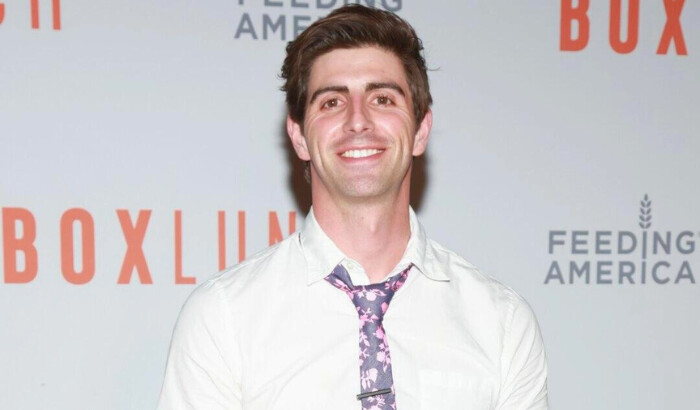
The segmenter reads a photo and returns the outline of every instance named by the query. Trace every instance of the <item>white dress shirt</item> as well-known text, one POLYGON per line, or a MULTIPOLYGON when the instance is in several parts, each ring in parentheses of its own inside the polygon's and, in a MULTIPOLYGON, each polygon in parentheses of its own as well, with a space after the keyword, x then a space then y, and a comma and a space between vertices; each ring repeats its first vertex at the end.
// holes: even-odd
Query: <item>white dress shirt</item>
MULTIPOLYGON (((358 331, 359 319, 354 306, 345 293, 323 280, 340 263, 344 264, 355 286, 371 283, 360 264, 346 257, 320 228, 311 210, 302 231, 206 281, 193 292, 182 309, 173 335, 158 409, 245 409, 249 410, 298 409, 360 410, 361 404, 355 397, 360 392, 358 331)), ((397 410, 500 409, 547 409, 547 371, 544 348, 536 319, 529 305, 512 290, 484 274, 460 257, 428 239, 412 209, 410 213, 411 236, 404 255, 390 276, 413 263, 407 281, 394 296, 383 322, 389 342, 397 410)))

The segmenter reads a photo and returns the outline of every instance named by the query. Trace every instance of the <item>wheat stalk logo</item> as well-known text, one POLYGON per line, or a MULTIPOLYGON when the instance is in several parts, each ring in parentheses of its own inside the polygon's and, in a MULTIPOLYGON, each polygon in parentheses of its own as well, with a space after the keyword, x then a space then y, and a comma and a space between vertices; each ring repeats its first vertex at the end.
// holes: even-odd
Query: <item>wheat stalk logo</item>
POLYGON ((643 199, 640 203, 641 207, 640 206, 639 225, 640 227, 645 230, 651 226, 651 221, 652 217, 651 212, 651 205, 652 203, 647 194, 645 194, 643 199))

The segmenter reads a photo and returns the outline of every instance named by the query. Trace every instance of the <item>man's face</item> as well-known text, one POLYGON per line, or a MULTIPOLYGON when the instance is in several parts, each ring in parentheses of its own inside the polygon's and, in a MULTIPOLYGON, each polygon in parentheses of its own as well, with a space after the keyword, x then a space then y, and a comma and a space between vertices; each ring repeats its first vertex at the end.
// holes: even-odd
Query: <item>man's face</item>
POLYGON ((363 47, 348 49, 337 49, 319 56, 312 65, 308 87, 307 104, 303 126, 287 119, 287 127, 295 150, 301 159, 311 161, 312 188, 315 200, 320 197, 348 202, 377 200, 404 190, 408 196, 412 157, 424 153, 432 120, 430 110, 417 128, 413 114, 413 104, 404 69, 399 59, 392 53, 376 47, 363 47))

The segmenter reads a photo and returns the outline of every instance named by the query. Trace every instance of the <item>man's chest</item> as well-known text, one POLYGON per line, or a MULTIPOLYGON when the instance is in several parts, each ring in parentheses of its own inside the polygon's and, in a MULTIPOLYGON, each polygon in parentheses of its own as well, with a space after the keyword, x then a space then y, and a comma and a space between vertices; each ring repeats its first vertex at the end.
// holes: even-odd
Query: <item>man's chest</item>
MULTIPOLYGON (((354 307, 342 292, 328 293, 326 289, 313 289, 304 297, 298 297, 283 303, 272 303, 257 312, 258 319, 246 329, 240 329, 240 354, 243 360, 242 385, 245 409, 360 409, 360 403, 355 397, 360 391, 359 348, 359 320, 354 307)), ((411 300, 405 296, 393 302, 384 320, 390 350, 397 405, 400 410, 435 409, 489 409, 495 403, 499 386, 499 364, 493 353, 482 347, 483 343, 464 323, 438 313, 439 307, 412 308, 411 300)))

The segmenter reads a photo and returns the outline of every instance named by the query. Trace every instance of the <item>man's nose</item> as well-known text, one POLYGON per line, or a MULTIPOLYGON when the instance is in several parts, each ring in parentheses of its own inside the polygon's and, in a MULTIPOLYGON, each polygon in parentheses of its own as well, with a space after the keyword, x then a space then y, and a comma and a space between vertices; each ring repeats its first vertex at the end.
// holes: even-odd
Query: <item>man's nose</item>
POLYGON ((369 107, 366 107, 361 98, 356 98, 351 101, 347 111, 347 117, 345 127, 346 132, 361 133, 373 129, 373 124, 369 107))

